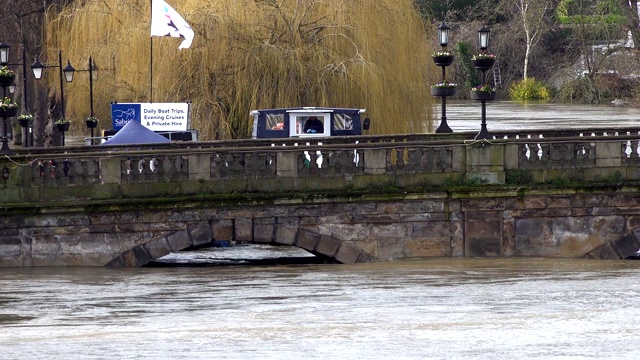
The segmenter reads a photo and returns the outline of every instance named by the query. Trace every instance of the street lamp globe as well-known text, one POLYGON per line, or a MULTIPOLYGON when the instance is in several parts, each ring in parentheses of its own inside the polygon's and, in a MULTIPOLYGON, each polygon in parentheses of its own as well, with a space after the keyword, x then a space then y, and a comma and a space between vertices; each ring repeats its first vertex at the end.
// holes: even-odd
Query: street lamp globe
POLYGON ((11 46, 6 43, 2 42, 0 44, 0 65, 4 66, 8 64, 9 62, 9 51, 10 47, 11 46))
POLYGON ((35 62, 31 65, 31 66, 34 76, 35 79, 41 79, 43 74, 44 65, 36 58, 35 62))
POLYGON ((71 65, 69 60, 68 63, 66 67, 63 70, 64 75, 67 82, 72 82, 73 80, 75 70, 71 65))
POLYGON ((483 51, 487 49, 489 45, 489 38, 490 30, 488 25, 485 25, 479 29, 478 32, 478 40, 479 48, 483 51))
POLYGON ((438 37, 440 44, 442 47, 446 47, 448 45, 448 41, 450 32, 450 27, 448 26, 443 22, 442 25, 438 26, 437 30, 438 32, 438 37))

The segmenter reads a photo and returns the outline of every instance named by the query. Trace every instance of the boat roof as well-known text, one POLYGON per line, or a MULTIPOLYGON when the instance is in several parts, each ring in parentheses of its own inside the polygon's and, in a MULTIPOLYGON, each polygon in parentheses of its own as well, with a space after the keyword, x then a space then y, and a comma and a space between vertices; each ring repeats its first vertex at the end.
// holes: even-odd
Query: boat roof
POLYGON ((354 108, 340 108, 318 107, 294 107, 292 108, 280 108, 268 109, 252 110, 250 114, 255 116, 261 112, 320 112, 352 112, 356 111, 361 114, 366 112, 366 109, 354 108))

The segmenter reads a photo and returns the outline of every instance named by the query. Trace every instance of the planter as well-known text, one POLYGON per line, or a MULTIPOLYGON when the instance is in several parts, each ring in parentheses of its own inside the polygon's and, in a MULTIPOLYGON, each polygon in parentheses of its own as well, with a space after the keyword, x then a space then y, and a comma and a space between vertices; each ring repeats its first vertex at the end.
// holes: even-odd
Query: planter
POLYGON ((443 97, 456 95, 455 94, 457 90, 457 87, 453 86, 448 86, 450 87, 431 87, 431 95, 437 97, 443 97))
POLYGON ((0 110, 0 117, 5 118, 9 117, 13 117, 17 115, 17 112, 18 108, 16 107, 11 107, 13 108, 1 109, 0 110))
POLYGON ((27 127, 31 124, 31 120, 23 119, 19 119, 18 121, 21 127, 27 127))
POLYGON ((480 59, 472 60, 472 63, 475 69, 482 70, 488 70, 492 68, 495 62, 495 58, 483 58, 485 59, 480 59))
POLYGON ((0 75, 0 86, 6 86, 10 85, 14 82, 15 78, 15 75, 11 76, 4 75, 0 75))
POLYGON ((439 56, 432 56, 432 57, 434 61, 437 66, 447 66, 451 65, 454 59, 454 55, 441 55, 439 56))
POLYGON ((494 91, 471 91, 471 99, 473 100, 486 101, 495 100, 496 98, 496 92, 494 91))
POLYGON ((69 130, 70 123, 64 123, 60 124, 56 124, 58 131, 65 132, 69 130))
POLYGON ((97 126, 98 122, 94 121, 85 121, 86 123, 87 128, 91 128, 90 129, 98 127, 97 126))

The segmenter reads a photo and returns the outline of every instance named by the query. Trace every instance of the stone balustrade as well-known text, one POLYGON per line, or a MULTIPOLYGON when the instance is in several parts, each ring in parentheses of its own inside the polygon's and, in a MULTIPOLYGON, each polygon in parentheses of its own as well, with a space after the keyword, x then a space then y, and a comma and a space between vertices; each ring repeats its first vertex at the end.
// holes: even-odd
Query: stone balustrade
MULTIPOLYGON (((348 142, 303 144, 289 141, 268 145, 263 141, 243 141, 244 146, 215 147, 208 143, 186 143, 157 148, 117 149, 93 147, 93 152, 56 151, 48 153, 18 155, 0 160, 0 170, 5 169, 5 178, 0 179, 0 199, 4 204, 79 199, 113 199, 124 186, 156 185, 155 190, 165 195, 187 195, 194 192, 235 192, 322 191, 348 188, 363 189, 378 186, 411 187, 420 186, 437 186, 466 179, 489 184, 505 184, 507 172, 526 172, 531 182, 544 183, 563 176, 586 181, 605 181, 612 176, 627 181, 640 180, 640 134, 627 131, 565 137, 549 137, 505 138, 479 142, 468 139, 420 140, 416 135, 397 137, 392 141, 387 137, 380 137, 380 142, 369 136, 365 142, 348 142)), ((144 193, 151 197, 153 191, 144 193)))
POLYGON ((32 149, 0 161, 0 267, 25 266, 141 266, 168 253, 219 241, 241 241, 296 246, 344 263, 391 259, 458 256, 517 256, 623 258, 636 251, 640 243, 640 196, 632 185, 640 179, 640 136, 637 131, 546 133, 495 134, 492 140, 476 141, 469 134, 366 137, 318 140, 304 143, 288 140, 278 142, 250 141, 203 143, 175 143, 159 146, 32 149), (585 191, 584 184, 595 185, 585 191), (555 184, 565 186, 559 192, 555 184))

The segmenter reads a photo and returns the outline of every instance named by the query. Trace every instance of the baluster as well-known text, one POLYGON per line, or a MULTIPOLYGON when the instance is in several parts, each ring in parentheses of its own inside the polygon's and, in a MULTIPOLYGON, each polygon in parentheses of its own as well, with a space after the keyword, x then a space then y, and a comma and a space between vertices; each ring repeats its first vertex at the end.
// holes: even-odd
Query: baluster
POLYGON ((437 160, 438 166, 441 171, 445 171, 452 168, 452 165, 451 156, 445 146, 441 147, 438 153, 438 157, 437 160))
POLYGON ((341 150, 343 151, 338 151, 337 155, 337 163, 335 167, 336 172, 340 174, 348 174, 353 173, 355 164, 354 163, 354 157, 350 154, 350 150, 341 150))
POLYGON ((222 173, 223 161, 219 154, 217 154, 211 158, 211 176, 212 180, 213 178, 218 179, 222 177, 222 173))

